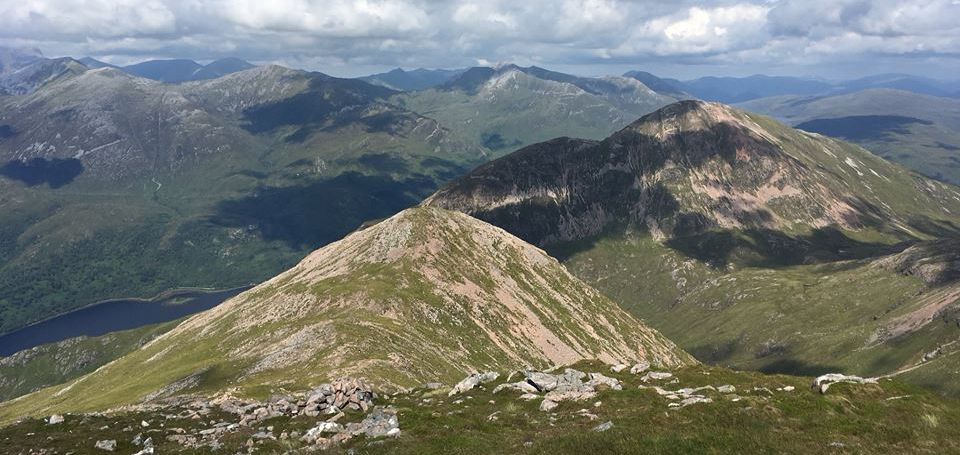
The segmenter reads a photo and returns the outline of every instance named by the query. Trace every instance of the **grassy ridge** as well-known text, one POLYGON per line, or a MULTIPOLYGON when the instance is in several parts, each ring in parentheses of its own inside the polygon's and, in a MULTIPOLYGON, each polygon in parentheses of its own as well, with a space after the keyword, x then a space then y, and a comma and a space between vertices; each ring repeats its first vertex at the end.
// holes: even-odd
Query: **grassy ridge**
MULTIPOLYGON (((624 381, 623 391, 606 390, 587 402, 563 402, 552 414, 538 410, 539 400, 522 401, 512 392, 491 393, 480 388, 449 399, 444 392, 419 390, 381 399, 377 403, 398 409, 401 434, 397 439, 380 440, 354 439, 331 452, 423 454, 442 453, 482 454, 493 453, 796 453, 829 452, 850 453, 956 453, 960 450, 953 433, 960 420, 960 408, 954 400, 941 399, 923 390, 894 381, 867 386, 836 385, 824 396, 809 389, 810 379, 733 371, 711 367, 689 367, 674 372, 679 382, 663 386, 668 389, 727 384, 736 386, 736 396, 707 392, 715 401, 675 410, 668 409, 668 400, 649 389, 641 390, 638 375, 608 373, 607 368, 594 362, 574 365, 582 371, 600 371, 624 381), (592 431, 599 423, 610 421, 614 426, 606 432, 592 431), (579 413, 581 409, 596 416, 594 420, 579 413), (790 392, 776 390, 785 386, 797 388, 790 392)), ((62 448, 90 454, 96 439, 117 439, 119 450, 134 449, 130 442, 143 419, 154 423, 149 431, 161 453, 172 453, 181 448, 163 437, 169 431, 156 426, 156 416, 145 411, 84 417, 68 415, 65 423, 54 427, 33 419, 0 429, 0 450, 31 448, 62 448), (122 432, 129 425, 136 430, 122 432)), ((302 432, 316 423, 316 419, 280 417, 263 423, 274 427, 274 434, 294 430, 302 432)), ((258 442, 257 451, 307 453, 302 442, 294 439, 258 442)), ((164 422, 164 427, 198 431, 208 427, 204 421, 174 418, 164 422)), ((226 450, 240 450, 255 429, 248 429, 223 440, 226 450)), ((213 415, 213 419, 231 420, 230 416, 213 415)), ((346 419, 353 422, 361 417, 351 414, 346 419)))

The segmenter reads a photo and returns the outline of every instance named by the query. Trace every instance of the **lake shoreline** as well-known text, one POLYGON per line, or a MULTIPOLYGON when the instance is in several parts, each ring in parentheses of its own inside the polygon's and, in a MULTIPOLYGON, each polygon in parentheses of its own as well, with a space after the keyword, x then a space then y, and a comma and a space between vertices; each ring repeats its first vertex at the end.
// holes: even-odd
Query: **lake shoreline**
POLYGON ((213 308, 255 286, 254 284, 226 289, 186 288, 178 288, 165 291, 149 299, 139 298, 118 298, 104 300, 39 321, 0 336, 0 358, 10 356, 22 351, 43 345, 83 336, 92 337, 102 336, 115 332, 137 328, 151 324, 167 322, 196 314, 213 308), (171 301, 180 298, 185 298, 183 302, 176 303, 171 301))
POLYGON ((0 338, 58 318, 66 316, 72 313, 90 309, 100 305, 121 302, 154 303, 173 298, 179 295, 191 293, 206 293, 211 294, 239 290, 243 291, 253 288, 257 284, 250 284, 229 288, 222 289, 203 287, 187 287, 175 288, 163 291, 150 298, 133 297, 129 298, 120 297, 101 300, 38 320, 26 325, 5 333, 0 333, 0 338))

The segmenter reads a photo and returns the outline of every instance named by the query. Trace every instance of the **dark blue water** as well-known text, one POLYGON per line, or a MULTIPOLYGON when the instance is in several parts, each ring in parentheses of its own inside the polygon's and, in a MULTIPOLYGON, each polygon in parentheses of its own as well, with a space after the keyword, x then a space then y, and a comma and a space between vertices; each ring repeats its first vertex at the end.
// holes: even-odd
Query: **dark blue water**
POLYGON ((136 328, 142 326, 175 320, 182 317, 210 309, 250 287, 211 292, 195 291, 186 291, 175 293, 158 300, 112 300, 61 315, 0 337, 0 357, 8 356, 20 351, 37 346, 80 336, 99 336, 112 332, 136 328))

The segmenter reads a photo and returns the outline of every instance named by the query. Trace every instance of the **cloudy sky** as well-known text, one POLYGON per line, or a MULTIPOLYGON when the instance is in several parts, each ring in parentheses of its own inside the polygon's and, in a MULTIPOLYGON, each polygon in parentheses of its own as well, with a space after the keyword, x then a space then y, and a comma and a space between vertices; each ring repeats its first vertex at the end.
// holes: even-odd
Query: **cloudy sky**
POLYGON ((504 62, 538 65, 585 75, 616 74, 639 68, 662 75, 685 78, 707 75, 785 74, 835 78, 890 72, 903 72, 955 79, 960 67, 960 0, 743 0, 737 1, 551 0, 0 0, 0 45, 36 47, 49 56, 93 56, 119 65, 151 58, 190 58, 202 61, 233 55, 258 63, 276 63, 343 76, 353 76, 396 67, 457 67, 504 62))

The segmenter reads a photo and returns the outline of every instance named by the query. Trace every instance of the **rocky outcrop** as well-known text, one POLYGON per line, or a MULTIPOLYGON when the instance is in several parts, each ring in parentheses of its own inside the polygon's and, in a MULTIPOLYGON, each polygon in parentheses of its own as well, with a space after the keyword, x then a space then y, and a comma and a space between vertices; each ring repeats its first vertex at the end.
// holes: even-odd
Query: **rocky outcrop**
POLYGON ((499 376, 499 374, 495 372, 488 372, 484 373, 480 373, 472 374, 455 385, 449 393, 450 396, 465 392, 479 386, 496 380, 499 376))
POLYGON ((909 276, 914 276, 920 279, 928 285, 936 286, 960 280, 960 240, 954 239, 939 240, 919 243, 910 247, 899 253, 888 256, 874 262, 879 267, 909 276))
POLYGON ((825 394, 831 385, 839 383, 862 384, 878 384, 878 378, 863 378, 861 377, 836 373, 832 373, 819 376, 812 382, 812 388, 818 390, 821 394, 825 394))

